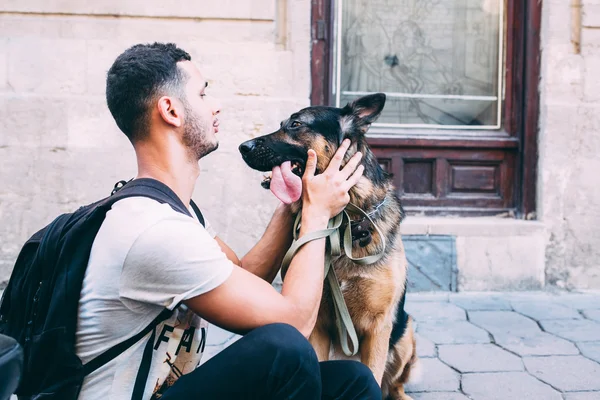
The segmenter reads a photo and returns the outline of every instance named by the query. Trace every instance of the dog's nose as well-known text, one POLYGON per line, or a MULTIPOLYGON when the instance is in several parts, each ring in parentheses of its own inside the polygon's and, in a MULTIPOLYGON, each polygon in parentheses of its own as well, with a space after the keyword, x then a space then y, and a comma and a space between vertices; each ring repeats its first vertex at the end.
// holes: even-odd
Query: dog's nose
POLYGON ((254 141, 252 140, 250 140, 243 143, 239 146, 239 150, 242 155, 245 155, 251 152, 255 147, 254 141))

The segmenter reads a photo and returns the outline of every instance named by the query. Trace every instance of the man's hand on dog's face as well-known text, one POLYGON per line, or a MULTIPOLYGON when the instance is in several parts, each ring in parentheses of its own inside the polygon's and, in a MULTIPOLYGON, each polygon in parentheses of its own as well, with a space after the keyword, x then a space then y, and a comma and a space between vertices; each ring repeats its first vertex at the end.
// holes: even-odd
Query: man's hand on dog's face
POLYGON ((338 149, 323 174, 315 175, 317 160, 316 152, 312 149, 308 151, 308 157, 303 178, 303 189, 302 193, 303 209, 303 215, 308 215, 315 218, 328 220, 341 212, 346 206, 350 199, 348 192, 360 179, 364 171, 364 166, 359 164, 363 155, 358 151, 340 171, 341 164, 352 141, 346 139, 338 149))

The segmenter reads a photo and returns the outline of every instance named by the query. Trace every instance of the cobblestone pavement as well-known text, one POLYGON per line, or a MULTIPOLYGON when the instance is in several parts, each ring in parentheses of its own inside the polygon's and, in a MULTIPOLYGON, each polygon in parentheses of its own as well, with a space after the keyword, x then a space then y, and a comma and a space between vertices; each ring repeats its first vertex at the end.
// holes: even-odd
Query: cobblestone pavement
POLYGON ((418 352, 421 359, 423 373, 419 382, 407 385, 407 393, 415 400, 600 400, 600 292, 571 293, 515 292, 508 293, 417 293, 408 295, 406 308, 416 321, 418 352))

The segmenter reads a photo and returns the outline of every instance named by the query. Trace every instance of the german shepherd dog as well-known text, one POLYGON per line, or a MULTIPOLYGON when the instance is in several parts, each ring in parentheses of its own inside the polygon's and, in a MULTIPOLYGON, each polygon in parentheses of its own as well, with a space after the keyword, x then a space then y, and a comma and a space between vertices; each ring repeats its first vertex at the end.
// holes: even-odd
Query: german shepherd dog
MULTIPOLYGON (((317 152, 317 174, 324 171, 345 137, 352 141, 344 160, 344 164, 359 150, 363 155, 361 162, 365 168, 363 176, 349 192, 352 203, 367 212, 385 237, 385 254, 378 262, 368 265, 358 265, 344 255, 334 260, 332 265, 340 282, 344 297, 359 339, 360 360, 371 369, 383 392, 385 399, 411 400, 404 392, 404 386, 417 362, 416 347, 411 318, 404 310, 407 270, 407 263, 399 229, 404 213, 389 176, 382 169, 366 142, 365 134, 370 126, 379 116, 387 99, 382 93, 363 96, 342 108, 315 106, 302 109, 281 123, 280 130, 245 142, 238 146, 244 160, 251 168, 261 171, 269 171, 289 160, 293 174, 302 177, 309 148, 317 152)), ((326 284, 323 295, 316 325, 309 339, 320 361, 336 358, 344 358, 336 328, 332 299, 329 288, 326 284)), ((348 212, 352 221, 353 245, 353 257, 362 257, 381 252, 381 237, 363 216, 348 212)), ((295 200, 291 208, 296 214, 301 208, 301 200, 295 200)), ((268 188, 271 181, 267 177, 262 184, 268 188)))

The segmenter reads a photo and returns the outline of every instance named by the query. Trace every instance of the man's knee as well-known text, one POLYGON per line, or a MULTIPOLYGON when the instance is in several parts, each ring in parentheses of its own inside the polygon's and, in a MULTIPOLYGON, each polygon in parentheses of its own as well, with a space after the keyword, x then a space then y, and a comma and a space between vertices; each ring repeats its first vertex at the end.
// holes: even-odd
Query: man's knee
POLYGON ((286 359, 290 361, 295 360, 296 362, 301 361, 318 370, 318 360, 315 351, 306 338, 295 328, 290 325, 281 323, 276 323, 263 326, 254 330, 247 335, 253 335, 253 340, 257 346, 257 350, 266 356, 268 354, 286 359))
POLYGON ((340 361, 336 366, 338 374, 344 377, 348 390, 354 395, 360 395, 360 398, 371 399, 381 399, 381 389, 372 372, 365 364, 357 361, 340 361))
POLYGON ((354 374, 357 384, 363 387, 366 393, 368 393, 369 398, 380 398, 381 394, 381 389, 374 376, 372 371, 366 365, 359 362, 354 362, 353 364, 354 374))
POLYGON ((321 382, 320 369, 316 353, 306 338, 295 328, 286 324, 272 324, 256 329, 247 335, 253 335, 252 339, 256 355, 269 365, 268 381, 273 392, 269 394, 275 398, 318 398, 321 391, 321 382))

